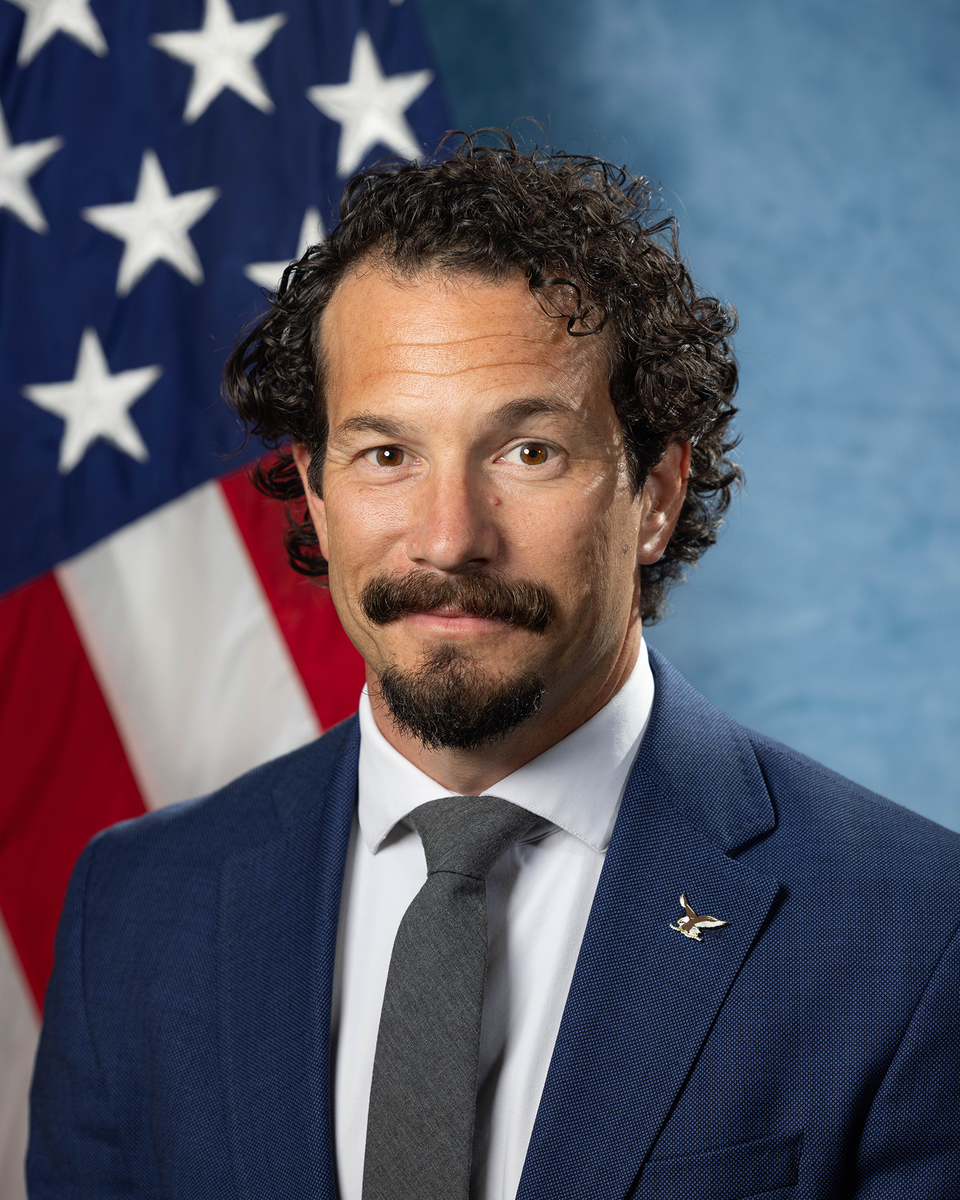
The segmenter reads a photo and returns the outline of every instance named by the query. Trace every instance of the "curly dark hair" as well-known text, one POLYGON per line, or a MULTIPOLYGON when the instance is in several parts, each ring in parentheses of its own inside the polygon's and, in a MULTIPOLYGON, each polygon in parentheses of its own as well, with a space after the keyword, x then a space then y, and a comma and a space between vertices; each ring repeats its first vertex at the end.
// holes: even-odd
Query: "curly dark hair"
POLYGON ((736 328, 736 312, 716 299, 699 294, 679 252, 675 217, 662 215, 658 192, 645 180, 593 156, 520 150, 509 135, 498 131, 493 146, 469 134, 453 152, 447 140, 437 161, 381 164, 354 176, 345 186, 338 223, 326 242, 312 247, 285 271, 271 308, 230 355, 224 374, 224 395, 250 431, 281 452, 254 470, 254 481, 263 492, 287 502, 288 528, 284 541, 292 567, 306 575, 323 576, 327 571, 305 504, 304 490, 286 441, 304 444, 312 455, 308 484, 320 495, 327 432, 320 319, 339 282, 362 260, 378 259, 403 276, 427 269, 472 273, 496 282, 522 274, 546 314, 564 320, 570 336, 595 336, 610 322, 610 395, 623 428, 633 479, 638 490, 671 443, 692 442, 692 463, 686 499, 666 551, 658 562, 640 567, 642 618, 649 624, 663 615, 667 587, 712 544, 742 471, 728 456, 738 442, 730 433, 738 371, 728 340, 736 328))

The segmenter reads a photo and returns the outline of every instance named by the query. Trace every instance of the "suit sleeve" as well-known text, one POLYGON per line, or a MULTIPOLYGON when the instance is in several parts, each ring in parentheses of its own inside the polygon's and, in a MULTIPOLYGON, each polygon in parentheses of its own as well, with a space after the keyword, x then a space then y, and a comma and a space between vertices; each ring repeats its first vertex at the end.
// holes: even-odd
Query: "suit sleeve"
POLYGON ((108 1089, 90 1031, 84 994, 84 911, 87 888, 99 842, 97 838, 82 853, 70 882, 56 940, 55 963, 46 997, 43 1023, 31 1094, 31 1128, 27 1164, 27 1183, 30 1200, 112 1200, 135 1195, 131 1174, 121 1148, 119 1130, 112 1111, 108 1089))
POLYGON ((957 1020, 957 1006, 960 995, 960 930, 956 931, 929 982, 877 1092, 865 1122, 858 1163, 858 1186, 854 1193, 855 1200, 905 1200, 956 1200, 960 1195, 960 1025, 957 1020))

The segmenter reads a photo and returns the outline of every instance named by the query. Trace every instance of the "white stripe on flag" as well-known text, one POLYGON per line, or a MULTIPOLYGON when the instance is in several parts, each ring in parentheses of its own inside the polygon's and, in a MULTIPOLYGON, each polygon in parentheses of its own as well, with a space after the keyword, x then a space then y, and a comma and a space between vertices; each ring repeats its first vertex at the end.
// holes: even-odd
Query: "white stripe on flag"
POLYGON ((39 1031, 34 1007, 14 954, 5 925, 0 919, 0 1061, 2 1065, 2 1082, 0 1086, 0 1196, 5 1200, 25 1200, 24 1161, 27 1145, 28 1095, 39 1031))
POLYGON ((152 512, 57 568, 57 577, 109 705, 146 804, 156 807, 207 793, 254 766, 308 742, 320 732, 314 712, 219 485, 213 481, 152 512))

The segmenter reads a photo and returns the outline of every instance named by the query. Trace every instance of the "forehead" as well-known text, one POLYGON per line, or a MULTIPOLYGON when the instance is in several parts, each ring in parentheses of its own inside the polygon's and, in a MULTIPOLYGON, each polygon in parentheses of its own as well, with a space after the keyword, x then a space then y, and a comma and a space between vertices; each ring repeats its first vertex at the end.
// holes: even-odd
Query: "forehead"
POLYGON ((606 389, 608 362, 605 334, 576 338, 567 333, 566 320, 546 315, 522 276, 494 282, 475 275, 429 271, 410 277, 397 275, 380 264, 365 264, 345 277, 326 308, 320 331, 328 405, 339 408, 357 398, 383 393, 396 397, 408 393, 439 401, 457 394, 479 395, 533 387, 568 399, 606 389))

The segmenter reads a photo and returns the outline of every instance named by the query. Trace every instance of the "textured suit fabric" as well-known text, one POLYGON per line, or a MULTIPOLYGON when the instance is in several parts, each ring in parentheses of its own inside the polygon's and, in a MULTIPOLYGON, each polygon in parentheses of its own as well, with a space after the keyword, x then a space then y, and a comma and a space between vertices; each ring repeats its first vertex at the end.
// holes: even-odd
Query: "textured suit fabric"
MULTIPOLYGON (((960 1197, 960 1030, 955 1018, 959 965, 960 838, 739 726, 710 706, 653 652, 657 689, 651 721, 627 789, 589 919, 518 1191, 519 1200, 643 1198, 916 1200, 960 1197), (698 943, 672 930, 683 891, 694 907, 730 922, 698 943)), ((74 873, 61 925, 35 1077, 28 1173, 31 1197, 162 1197, 333 1200, 336 1194, 330 1101, 329 1014, 342 873, 356 794, 357 729, 348 721, 309 747, 260 768, 213 796, 114 827, 92 841, 74 873)))

